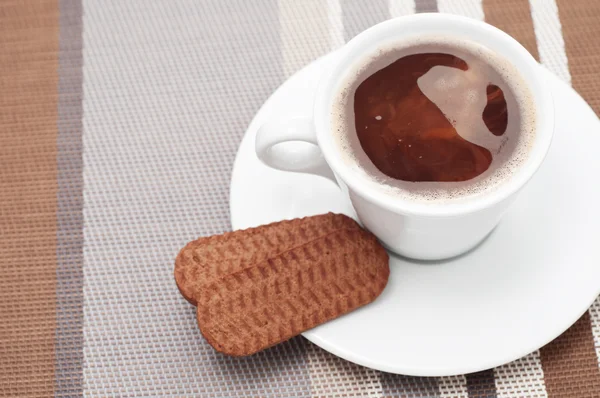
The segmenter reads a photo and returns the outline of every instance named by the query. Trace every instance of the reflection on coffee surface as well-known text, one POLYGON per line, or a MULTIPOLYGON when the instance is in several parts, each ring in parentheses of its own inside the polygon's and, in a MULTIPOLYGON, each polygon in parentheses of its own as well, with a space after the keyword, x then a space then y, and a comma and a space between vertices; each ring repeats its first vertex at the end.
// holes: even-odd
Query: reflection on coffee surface
POLYGON ((430 38, 381 49, 375 54, 359 62, 342 85, 333 108, 333 128, 336 139, 345 157, 378 184, 382 184, 398 194, 431 199, 441 199, 477 193, 493 187, 510 176, 526 158, 534 136, 535 112, 528 88, 516 69, 510 63, 483 46, 470 42, 430 38))
MULTIPOLYGON (((466 71, 470 66, 462 59, 450 54, 436 53, 423 53, 405 56, 373 74, 360 84, 354 95, 355 126, 362 148, 380 171, 393 178, 408 181, 462 181, 471 179, 487 170, 493 160, 489 150, 464 139, 436 104, 424 94, 418 84, 419 79, 435 66, 444 66, 466 71)), ((497 85, 489 84, 482 90, 487 90, 487 94, 473 92, 474 96, 486 96, 487 102, 482 117, 487 128, 495 135, 503 135, 507 126, 507 107, 502 90, 497 85)))

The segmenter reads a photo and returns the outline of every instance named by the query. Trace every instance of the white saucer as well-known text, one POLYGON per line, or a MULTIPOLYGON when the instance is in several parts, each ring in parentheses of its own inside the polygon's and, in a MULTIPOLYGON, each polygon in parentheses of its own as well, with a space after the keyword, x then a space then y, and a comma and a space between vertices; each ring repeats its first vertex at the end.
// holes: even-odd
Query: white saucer
MULTIPOLYGON (((546 161, 498 227, 480 246, 465 255, 445 262, 425 263, 392 257, 390 281, 382 295, 372 304, 305 333, 305 337, 331 353, 361 365, 389 372, 423 376, 437 376, 467 373, 494 367, 512 361, 541 347, 562 333, 584 313, 600 292, 600 247, 598 227, 600 220, 600 188, 596 175, 600 170, 600 121, 577 93, 545 69, 539 69, 553 89, 557 109, 555 138, 546 161)), ((332 182, 321 177, 276 171, 262 164, 254 153, 255 133, 260 124, 267 119, 311 114, 313 97, 320 71, 335 54, 330 54, 306 67, 283 84, 262 107, 248 128, 237 155, 232 176, 230 206, 233 229, 241 229, 279 220, 333 211, 354 215, 352 209, 332 182)))

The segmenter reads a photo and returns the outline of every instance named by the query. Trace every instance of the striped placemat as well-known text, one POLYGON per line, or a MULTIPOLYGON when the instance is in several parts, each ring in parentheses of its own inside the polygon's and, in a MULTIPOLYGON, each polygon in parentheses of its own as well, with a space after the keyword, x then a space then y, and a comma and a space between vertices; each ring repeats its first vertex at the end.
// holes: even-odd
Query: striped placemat
POLYGON ((464 377, 418 378, 381 373, 338 359, 300 337, 247 359, 232 359, 215 353, 199 335, 193 310, 176 291, 172 275, 174 254, 190 239, 229 230, 228 189, 233 158, 247 124, 269 94, 289 76, 314 59, 333 50, 364 29, 385 19, 416 12, 433 11, 461 14, 492 23, 520 40, 544 65, 579 91, 598 113, 600 109, 600 1, 592 0, 201 0, 35 0, 1 0, 0 5, 0 396, 81 396, 334 397, 600 397, 600 301, 563 335, 539 351, 504 366, 464 377))

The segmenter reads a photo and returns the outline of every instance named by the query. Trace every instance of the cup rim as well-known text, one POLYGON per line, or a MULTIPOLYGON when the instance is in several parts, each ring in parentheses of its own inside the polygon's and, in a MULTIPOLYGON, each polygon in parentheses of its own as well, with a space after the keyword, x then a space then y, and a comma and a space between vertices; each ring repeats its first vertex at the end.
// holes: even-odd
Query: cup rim
POLYGON ((424 13, 394 18, 378 24, 364 31, 352 39, 338 51, 338 59, 324 72, 318 87, 314 111, 314 121, 319 145, 327 162, 334 172, 354 193, 383 208, 402 214, 435 217, 444 216, 458 216, 483 210, 503 201, 519 191, 534 174, 542 163, 548 151, 552 140, 554 125, 554 106, 550 88, 541 80, 539 72, 540 65, 526 49, 513 38, 501 30, 481 21, 456 15, 432 13, 424 13), (523 78, 529 85, 536 112, 536 137, 527 159, 513 175, 493 190, 466 200, 438 202, 423 202, 394 197, 381 191, 368 187, 365 177, 359 175, 346 165, 334 144, 330 130, 330 103, 340 75, 340 70, 349 64, 348 59, 352 53, 364 47, 372 49, 376 46, 390 40, 390 34, 397 36, 396 40, 405 37, 415 36, 415 31, 424 30, 428 25, 433 27, 432 32, 454 34, 458 36, 465 36, 498 52, 519 70, 523 78))

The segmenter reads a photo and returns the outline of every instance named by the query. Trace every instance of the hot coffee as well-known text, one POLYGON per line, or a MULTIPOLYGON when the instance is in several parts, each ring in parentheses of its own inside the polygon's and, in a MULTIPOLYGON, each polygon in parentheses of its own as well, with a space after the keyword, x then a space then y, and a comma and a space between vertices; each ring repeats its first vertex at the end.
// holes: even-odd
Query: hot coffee
POLYGON ((350 70, 340 88, 332 110, 333 132, 345 159, 356 171, 392 194, 415 199, 441 200, 467 196, 491 190, 512 174, 527 157, 534 135, 535 111, 528 87, 512 64, 485 47, 470 41, 433 37, 389 45, 359 62, 350 70))

